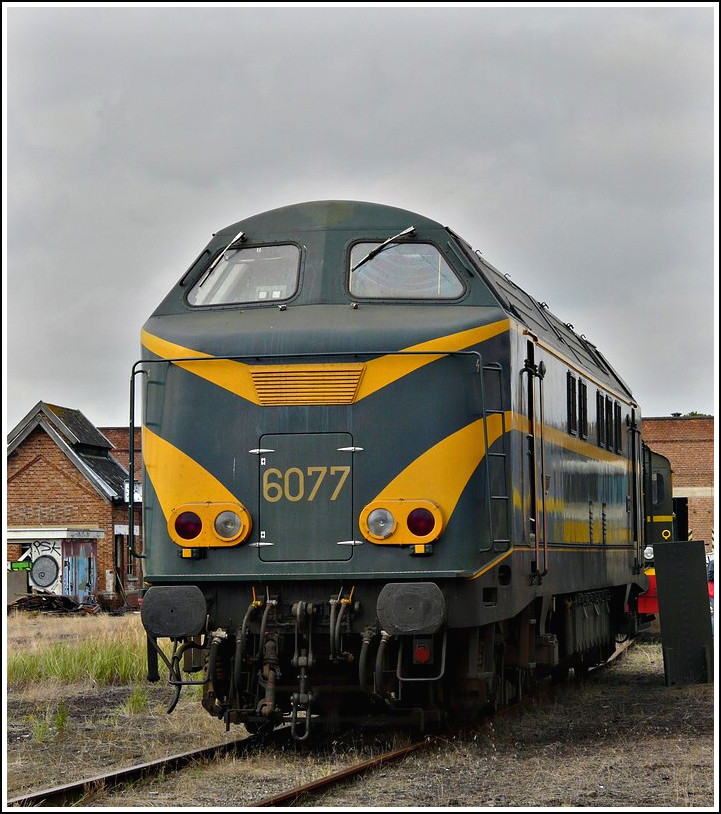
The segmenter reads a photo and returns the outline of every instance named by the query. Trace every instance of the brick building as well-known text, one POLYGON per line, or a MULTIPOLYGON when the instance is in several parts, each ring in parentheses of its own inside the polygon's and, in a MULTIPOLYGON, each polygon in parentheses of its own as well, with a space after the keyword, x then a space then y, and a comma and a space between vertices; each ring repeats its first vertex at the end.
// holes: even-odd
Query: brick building
POLYGON ((678 536, 682 539, 704 540, 707 554, 714 550, 715 463, 714 434, 714 417, 683 416, 674 414, 673 416, 643 418, 642 434, 645 441, 651 448, 669 459, 673 474, 673 494, 678 536))
MULTIPOLYGON (((67 596, 78 602, 106 602, 110 605, 127 604, 142 584, 142 561, 129 553, 129 492, 128 479, 129 441, 127 428, 97 428, 79 411, 40 401, 8 435, 7 458, 7 525, 6 558, 8 563, 30 562, 29 587, 67 596)), ((134 515, 134 545, 137 552, 142 552, 140 506, 138 502, 134 515)), ((140 482, 140 430, 135 431, 136 458, 135 482, 140 482)))

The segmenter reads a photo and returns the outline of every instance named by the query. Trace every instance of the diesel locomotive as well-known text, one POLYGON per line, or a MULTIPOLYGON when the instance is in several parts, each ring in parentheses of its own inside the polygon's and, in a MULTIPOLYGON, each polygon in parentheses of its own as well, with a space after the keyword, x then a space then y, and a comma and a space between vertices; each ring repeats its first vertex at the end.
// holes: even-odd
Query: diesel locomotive
POLYGON ((247 218, 217 232, 146 322, 141 333, 142 354, 131 375, 131 428, 138 383, 142 405, 144 595, 141 614, 148 637, 149 678, 158 681, 158 658, 166 663, 176 699, 184 685, 201 684, 204 709, 225 722, 261 732, 286 723, 300 742, 317 728, 409 723, 425 728, 507 703, 538 680, 599 665, 649 620, 637 605, 649 582, 644 570, 646 492, 640 408, 627 385, 594 344, 495 268, 454 231, 413 211, 365 202, 328 200, 285 206, 247 218))

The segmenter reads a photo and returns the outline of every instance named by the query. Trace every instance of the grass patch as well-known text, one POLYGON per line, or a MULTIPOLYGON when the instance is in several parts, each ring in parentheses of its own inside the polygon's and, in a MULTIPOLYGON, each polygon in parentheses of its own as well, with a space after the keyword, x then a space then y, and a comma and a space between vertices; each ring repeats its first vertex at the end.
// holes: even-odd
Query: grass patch
MULTIPOLYGON (((62 615, 16 613, 7 615, 7 650, 6 665, 7 685, 17 690, 30 690, 37 686, 64 686, 90 683, 98 686, 143 685, 147 678, 147 637, 138 614, 128 614, 121 617, 101 614, 62 615)), ((147 707, 147 696, 144 702, 139 688, 130 702, 135 708, 147 707)), ((160 646, 169 657, 173 648, 169 640, 160 640, 160 646)))
POLYGON ((145 680, 147 673, 146 635, 138 616, 130 615, 126 618, 99 619, 94 617, 33 619, 24 617, 8 620, 7 681, 9 685, 22 689, 38 682, 58 682, 65 684, 90 681, 101 686, 139 683, 145 680))
POLYGON ((144 678, 146 673, 146 654, 130 641, 95 641, 91 640, 77 643, 55 643, 40 651, 8 654, 7 665, 7 679, 10 684, 22 687, 32 682, 57 679, 63 682, 75 682, 89 679, 100 685, 121 684, 136 682, 144 678))

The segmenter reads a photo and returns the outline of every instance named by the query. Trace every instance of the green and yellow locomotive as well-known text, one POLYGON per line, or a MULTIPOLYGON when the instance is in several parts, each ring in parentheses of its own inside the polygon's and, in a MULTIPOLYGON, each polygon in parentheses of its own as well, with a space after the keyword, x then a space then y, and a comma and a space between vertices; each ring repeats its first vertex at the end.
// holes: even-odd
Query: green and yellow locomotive
POLYGON ((133 381, 142 373, 145 593, 141 614, 149 637, 150 673, 157 677, 157 652, 167 662, 174 687, 202 682, 204 708, 227 723, 243 723, 252 731, 289 723, 297 740, 305 740, 314 727, 407 719, 424 727, 449 716, 467 716, 515 697, 538 678, 603 663, 614 651, 617 637, 632 635, 638 626, 637 598, 649 584, 643 571, 644 515, 640 410, 627 386, 593 345, 500 273, 449 228, 408 210, 354 201, 321 201, 288 206, 257 215, 219 231, 145 324, 133 381), (174 642, 172 657, 157 647, 167 637, 174 642))

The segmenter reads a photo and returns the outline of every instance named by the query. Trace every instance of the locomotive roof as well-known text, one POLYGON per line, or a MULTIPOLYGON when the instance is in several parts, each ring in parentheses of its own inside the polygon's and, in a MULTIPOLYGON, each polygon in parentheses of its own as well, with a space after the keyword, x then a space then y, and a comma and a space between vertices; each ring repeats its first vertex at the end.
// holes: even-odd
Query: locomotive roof
POLYGON ((307 202, 285 206, 255 215, 226 227, 219 234, 236 234, 242 230, 264 232, 277 232, 285 234, 296 231, 365 230, 379 229, 384 233, 395 228, 402 229, 412 225, 418 228, 445 230, 442 224, 427 217, 405 209, 368 202, 345 200, 324 200, 307 202))
POLYGON ((284 237, 293 232, 340 230, 377 230, 379 234, 392 234, 413 225, 419 233, 444 231, 459 242, 500 305, 512 319, 520 323, 545 344, 553 348, 570 361, 613 389, 620 390, 632 399, 632 391, 596 347, 582 334, 576 333, 572 324, 564 322, 549 311, 546 304, 537 300, 475 252, 467 241, 439 222, 410 210, 376 203, 348 200, 320 200, 289 205, 257 214, 222 229, 214 237, 235 237, 241 232, 279 235, 284 237))
POLYGON ((540 302, 514 283, 509 276, 501 273, 484 259, 475 254, 476 263, 482 269, 485 279, 503 307, 511 317, 522 324, 541 341, 557 350, 567 359, 592 374, 599 380, 614 389, 618 389, 633 400, 633 395, 630 388, 594 344, 587 339, 584 334, 577 334, 572 323, 565 323, 551 312, 545 302, 540 302))

